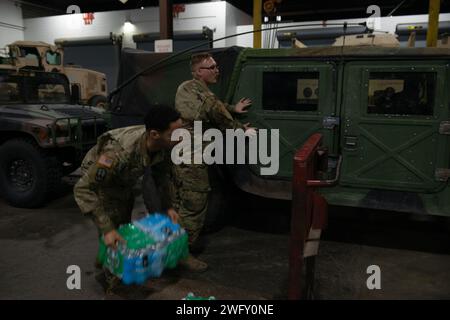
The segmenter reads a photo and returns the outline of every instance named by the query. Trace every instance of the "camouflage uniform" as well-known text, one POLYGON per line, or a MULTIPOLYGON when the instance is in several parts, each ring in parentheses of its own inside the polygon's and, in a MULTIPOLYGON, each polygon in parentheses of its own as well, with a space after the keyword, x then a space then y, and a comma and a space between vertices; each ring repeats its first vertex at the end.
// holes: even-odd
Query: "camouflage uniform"
MULTIPOLYGON (((86 155, 81 166, 82 176, 74 188, 75 199, 83 214, 91 214, 100 234, 104 234, 116 228, 122 224, 130 222, 134 201, 133 189, 139 177, 142 176, 146 167, 161 168, 160 172, 160 177, 167 178, 166 174, 169 162, 164 159, 168 159, 165 151, 158 152, 151 156, 147 152, 145 130, 145 126, 133 126, 113 130, 105 133, 98 138, 98 143, 86 155)), ((171 201, 166 197, 166 202, 171 201)))
MULTIPOLYGON (((209 89, 203 82, 194 79, 184 82, 178 87, 175 99, 175 108, 180 112, 184 127, 191 133, 192 140, 190 145, 193 145, 194 133, 194 121, 202 121, 202 129, 204 131, 210 128, 217 128, 221 130, 230 129, 243 129, 242 124, 231 116, 230 112, 234 110, 234 106, 228 105, 221 102, 209 89)), ((186 164, 176 165, 173 166, 174 176, 174 182, 177 193, 177 202, 175 206, 179 214, 181 224, 188 232, 190 246, 197 239, 203 225, 208 205, 208 193, 211 189, 209 184, 208 169, 206 164, 193 164, 193 153, 191 156, 192 161, 190 165, 186 164)))

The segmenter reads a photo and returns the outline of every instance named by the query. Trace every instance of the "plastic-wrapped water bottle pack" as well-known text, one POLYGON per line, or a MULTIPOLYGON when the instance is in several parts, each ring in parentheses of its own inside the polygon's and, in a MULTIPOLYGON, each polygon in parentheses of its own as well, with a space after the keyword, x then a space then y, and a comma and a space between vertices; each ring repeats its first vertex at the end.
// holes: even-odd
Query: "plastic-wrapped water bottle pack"
POLYGON ((189 292, 186 297, 185 297, 181 300, 216 300, 216 298, 214 296, 204 297, 194 295, 194 293, 190 292, 189 292))
POLYGON ((98 260, 110 271, 121 279, 124 284, 143 284, 147 279, 159 277, 165 268, 173 268, 177 266, 178 261, 187 257, 188 253, 188 235, 178 224, 174 224, 168 216, 164 214, 154 213, 128 224, 120 226, 118 230, 119 234, 124 238, 126 244, 120 244, 116 250, 105 246, 102 236, 99 245, 98 260))

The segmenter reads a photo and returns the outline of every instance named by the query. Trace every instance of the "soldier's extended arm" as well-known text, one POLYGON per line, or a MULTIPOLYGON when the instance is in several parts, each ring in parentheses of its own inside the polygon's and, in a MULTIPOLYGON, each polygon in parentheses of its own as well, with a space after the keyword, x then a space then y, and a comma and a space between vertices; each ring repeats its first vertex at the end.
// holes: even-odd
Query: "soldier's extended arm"
POLYGON ((230 114, 235 112, 235 105, 227 104, 229 103, 224 103, 224 105, 226 109, 230 114))
POLYGON ((247 109, 252 103, 253 102, 249 99, 247 98, 243 98, 239 100, 239 102, 235 105, 230 105, 226 103, 224 103, 225 108, 231 113, 236 113, 240 114, 249 112, 248 111, 247 109))
POLYGON ((244 129, 244 127, 238 120, 234 119, 231 115, 227 110, 222 102, 215 97, 208 97, 205 101, 205 107, 209 120, 214 124, 221 130, 230 129, 244 129))

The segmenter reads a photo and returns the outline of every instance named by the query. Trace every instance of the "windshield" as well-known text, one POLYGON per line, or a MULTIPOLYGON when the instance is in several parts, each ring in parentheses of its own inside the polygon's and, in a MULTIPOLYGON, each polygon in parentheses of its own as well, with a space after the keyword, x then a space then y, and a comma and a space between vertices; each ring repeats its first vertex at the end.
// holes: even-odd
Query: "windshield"
POLYGON ((54 76, 28 76, 6 75, 0 75, 0 103, 5 104, 18 104, 22 103, 33 104, 66 104, 70 103, 70 97, 68 84, 62 80, 64 79, 54 76))
POLYGON ((55 52, 47 51, 46 56, 47 63, 50 65, 61 65, 61 54, 57 52, 55 52))

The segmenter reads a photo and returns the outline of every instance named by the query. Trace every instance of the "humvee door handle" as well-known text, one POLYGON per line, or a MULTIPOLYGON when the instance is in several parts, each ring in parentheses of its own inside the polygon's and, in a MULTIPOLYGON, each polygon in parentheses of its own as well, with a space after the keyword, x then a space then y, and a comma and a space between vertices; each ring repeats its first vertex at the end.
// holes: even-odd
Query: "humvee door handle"
POLYGON ((344 139, 345 146, 349 148, 350 149, 356 149, 357 147, 357 137, 355 136, 345 136, 344 139))
POLYGON ((322 121, 323 127, 323 128, 328 129, 333 129, 336 127, 334 126, 339 126, 340 122, 340 118, 339 117, 325 116, 322 121))
POLYGON ((334 178, 330 180, 307 180, 307 186, 312 187, 330 187, 335 186, 338 182, 340 177, 340 173, 342 161, 342 155, 340 155, 338 160, 336 168, 336 173, 334 178))

